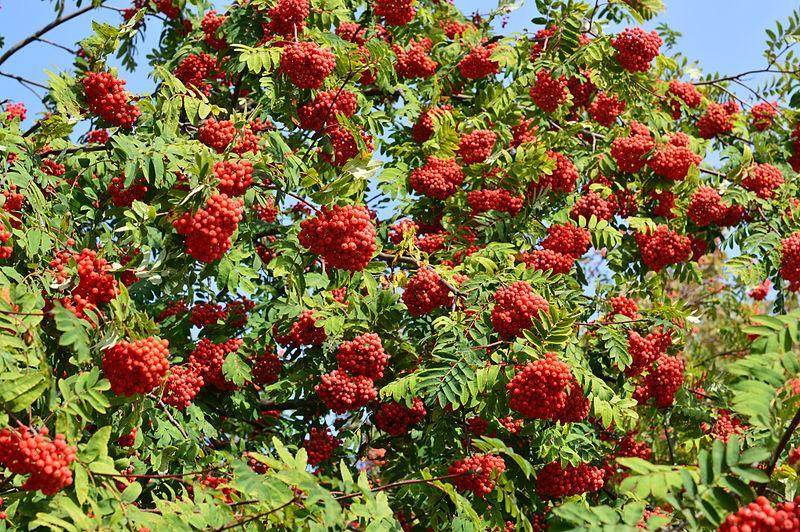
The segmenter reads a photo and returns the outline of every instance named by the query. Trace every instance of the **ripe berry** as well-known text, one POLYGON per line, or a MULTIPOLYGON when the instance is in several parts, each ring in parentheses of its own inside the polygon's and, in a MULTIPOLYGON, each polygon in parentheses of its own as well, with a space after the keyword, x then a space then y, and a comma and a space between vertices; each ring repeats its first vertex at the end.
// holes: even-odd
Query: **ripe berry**
POLYGON ((348 117, 355 115, 357 107, 356 96, 352 91, 335 89, 318 93, 313 100, 298 108, 298 115, 300 126, 304 129, 316 131, 322 131, 328 126, 337 124, 336 115, 341 114, 348 117))
POLYGON ((222 193, 232 197, 240 196, 244 194, 252 183, 253 166, 251 162, 246 160, 241 160, 237 161, 222 161, 214 164, 214 175, 218 182, 217 188, 222 193))
POLYGON ((669 265, 687 261, 692 257, 691 241, 688 237, 680 235, 663 225, 659 225, 654 232, 648 231, 636 233, 635 238, 641 254, 643 263, 651 269, 657 272, 669 265))
POLYGON ((136 178, 126 189, 124 185, 126 180, 125 172, 123 172, 118 176, 113 178, 109 184, 107 192, 111 198, 113 204, 117 207, 130 207, 134 201, 140 200, 144 198, 148 190, 147 183, 143 178, 136 178))
POLYGON ((774 195, 774 191, 784 184, 784 178, 782 172, 777 168, 769 164, 759 164, 755 163, 745 170, 741 183, 742 187, 747 190, 755 192, 758 197, 762 199, 771 199, 774 195))
POLYGON ((519 124, 512 126, 512 132, 513 138, 511 144, 512 147, 519 147, 520 145, 532 142, 536 139, 535 134, 538 128, 532 123, 534 123, 533 119, 527 119, 523 117, 519 119, 519 124))
POLYGON ((379 409, 374 416, 374 422, 376 427, 380 430, 394 437, 402 436, 408 433, 411 427, 419 423, 426 415, 426 411, 423 403, 420 398, 414 398, 410 409, 403 403, 399 403, 395 401, 386 402, 381 404, 379 409))
POLYGON ((315 42, 290 42, 284 46, 280 66, 281 71, 285 73, 294 85, 302 89, 317 89, 321 87, 325 79, 334 69, 336 65, 336 57, 329 49, 320 47, 315 42))
POLYGON ((670 104, 672 117, 677 120, 681 114, 681 102, 690 108, 694 109, 700 106, 702 99, 702 95, 692 83, 684 82, 677 80, 671 80, 669 84, 667 95, 670 99, 670 104))
POLYGON ((584 108, 588 106, 597 89, 596 85, 590 80, 590 71, 581 71, 581 76, 575 76, 567 79, 567 86, 572 96, 573 109, 584 108))
POLYGON ((292 325, 287 335, 279 335, 275 337, 276 341, 282 345, 293 347, 321 345, 327 337, 323 328, 315 326, 317 319, 312 310, 305 309, 301 313, 292 325))
POLYGON ((333 208, 323 207, 316 217, 309 218, 301 222, 301 230, 298 237, 301 245, 320 256, 333 267, 353 272, 361 271, 369 264, 376 250, 376 231, 368 209, 359 205, 350 205, 344 206, 334 205, 333 208))
POLYGON ((662 217, 669 219, 675 218, 676 214, 671 211, 675 206, 675 194, 668 190, 657 192, 651 192, 649 196, 658 202, 652 210, 653 216, 662 217))
POLYGON ((782 248, 782 253, 780 267, 780 276, 785 280, 789 282, 789 290, 796 291, 800 288, 800 231, 796 231, 787 238, 781 241, 782 248))
POLYGON ((119 436, 117 440, 117 444, 121 447, 131 447, 134 445, 137 433, 137 428, 133 427, 129 433, 119 436))
POLYGON ((252 374, 253 382, 258 385, 267 385, 272 384, 278 381, 283 367, 283 363, 274 353, 267 351, 255 359, 252 370, 252 374))
POLYGON ((374 333, 367 333, 356 337, 354 340, 345 342, 340 345, 337 352, 337 361, 340 369, 346 371, 350 374, 364 376, 374 380, 382 379, 384 370, 389 360, 389 355, 384 351, 380 337, 374 333))
POLYGON ((342 444, 339 440, 330 435, 328 427, 323 431, 316 428, 312 428, 308 436, 305 440, 303 446, 307 453, 308 457, 308 463, 312 466, 316 466, 330 459, 332 452, 342 444))
POLYGON ((638 332, 631 330, 628 334, 628 353, 631 357, 632 361, 631 366, 625 370, 626 375, 631 376, 639 375, 644 371, 651 369, 653 364, 660 356, 665 354, 667 350, 672 344, 672 337, 670 333, 656 331, 649 333, 646 337, 642 337, 638 332))
POLYGON ((566 193, 571 192, 575 189, 579 176, 577 169, 569 158, 559 152, 549 151, 547 153, 548 158, 555 163, 555 168, 551 174, 545 174, 540 176, 537 182, 532 181, 529 185, 528 190, 529 194, 539 191, 543 188, 548 187, 555 192, 562 192, 566 193))
POLYGON ((236 129, 232 121, 228 120, 218 121, 213 117, 206 120, 198 129, 198 140, 202 143, 212 148, 218 153, 223 153, 231 143, 236 135, 236 129))
POLYGON ((59 252, 50 264, 54 271, 54 276, 59 283, 64 283, 71 277, 67 269, 71 260, 75 261, 79 280, 77 286, 71 289, 70 295, 65 297, 61 300, 62 304, 77 316, 83 318, 88 318, 84 311, 88 309, 96 310, 98 305, 108 303, 118 295, 118 283, 110 271, 110 264, 104 259, 98 258, 96 252, 88 249, 84 249, 79 253, 72 253, 65 251, 59 252))
POLYGON ((0 464, 6 467, 11 473, 19 475, 30 475, 20 487, 24 491, 41 491, 44 495, 51 496, 73 483, 73 479, 69 466, 75 459, 78 447, 67 445, 63 434, 57 434, 54 441, 47 437, 49 431, 45 426, 36 433, 24 425, 16 429, 5 428, 0 431, 0 464))
POLYGON ((582 216, 588 221, 593 215, 599 220, 611 220, 614 215, 615 205, 613 200, 607 200, 597 192, 591 191, 578 198, 570 211, 570 217, 577 220, 582 216))
POLYGON ((432 45, 431 39, 424 38, 417 41, 411 39, 408 50, 396 45, 393 48, 397 58, 395 65, 395 69, 399 77, 407 79, 419 78, 424 79, 429 78, 435 74, 438 64, 429 57, 428 53, 432 45))
POLYGON ((560 38, 560 33, 557 27, 553 26, 551 26, 538 30, 534 36, 531 51, 530 58, 533 63, 541 54, 547 50, 557 48, 560 38))
POLYGON ((204 385, 204 380, 200 370, 191 364, 186 366, 171 366, 163 392, 162 399, 165 403, 181 410, 189 406, 196 395, 204 385))
POLYGON ((174 73, 176 77, 188 88, 195 88, 206 95, 210 94, 211 88, 210 81, 224 79, 224 74, 218 68, 216 58, 203 52, 199 54, 191 53, 181 60, 174 73))
POLYGON ((602 470, 583 462, 577 466, 562 466, 558 460, 547 464, 537 475, 536 492, 541 498, 556 498, 573 496, 597 491, 603 487, 604 483, 602 470))
POLYGON ((612 46, 616 49, 616 53, 615 57, 622 68, 630 72, 647 72, 650 68, 652 60, 659 55, 659 48, 664 43, 655 31, 648 33, 638 27, 636 28, 627 28, 621 33, 616 36, 611 42, 612 46))
POLYGON ((427 141, 433 136, 434 130, 434 117, 441 117, 443 114, 452 110, 452 106, 448 105, 444 106, 428 109, 421 113, 416 123, 412 126, 411 133, 413 139, 416 143, 421 144, 427 141))
POLYGON ((516 216, 522 208, 524 199, 522 196, 516 196, 511 194, 508 190, 500 188, 501 189, 491 189, 475 190, 468 192, 467 201, 472 209, 471 216, 492 210, 508 213, 512 216, 516 216))
POLYGON ((220 321, 225 321, 227 317, 227 312, 221 305, 209 302, 203 302, 193 306, 191 310, 191 320, 192 324, 198 327, 203 327, 216 324, 220 321))
POLYGON ((227 17, 223 15, 218 15, 217 12, 212 10, 206 13, 201 21, 201 28, 204 34, 204 40, 212 49, 221 50, 227 47, 227 42, 224 36, 219 36, 219 29, 225 22, 227 17))
POLYGON ((543 248, 577 259, 586 253, 591 245, 591 235, 587 229, 575 226, 571 223, 564 224, 553 224, 548 229, 548 235, 542 240, 541 245, 543 248))
POLYGON ((458 67, 462 76, 467 79, 479 79, 496 74, 499 70, 499 63, 491 59, 492 54, 496 48, 497 44, 492 44, 487 46, 481 45, 475 47, 459 62, 458 67))
POLYGON ((216 344, 207 338, 202 338, 191 353, 189 359, 189 365, 198 368, 205 384, 210 384, 223 391, 232 391, 237 388, 235 384, 227 380, 223 374, 222 367, 228 354, 237 351, 241 346, 243 342, 241 339, 231 339, 223 343, 216 344))
POLYGON ((526 267, 542 271, 552 270, 554 274, 568 274, 570 271, 575 260, 572 256, 566 255, 547 249, 535 250, 521 254, 521 261, 525 263, 526 267))
POLYGON ((568 365, 558 360, 556 353, 547 353, 545 358, 530 362, 518 370, 514 377, 507 385, 507 390, 509 394, 509 407, 514 410, 529 418, 555 420, 561 416, 567 404, 568 393, 567 388, 573 381, 573 376, 568 365))
POLYGON ((106 72, 89 72, 81 80, 84 90, 84 97, 90 111, 110 124, 127 129, 131 129, 133 125, 141 114, 139 108, 130 103, 130 94, 124 91, 125 81, 118 79, 106 72))
POLYGON ((412 171, 409 180, 410 187, 416 192, 437 199, 445 199, 455 193, 463 182, 464 176, 462 169, 453 158, 448 160, 430 156, 423 166, 412 171))
POLYGON ((739 419, 731 415, 731 411, 724 409, 720 409, 713 426, 708 427, 704 422, 704 431, 708 434, 724 443, 728 442, 730 436, 740 434, 745 431, 745 427, 739 419))
MULTIPOLYGON (((338 127, 328 129, 327 134, 331 146, 332 154, 326 153, 322 154, 322 159, 327 161, 335 166, 342 166, 352 159, 360 156, 360 150, 358 142, 352 132, 344 128, 338 127)), ((373 148, 371 137, 362 131, 360 134, 362 140, 366 146, 367 152, 371 152, 373 148)))
POLYGON ((105 144, 109 141, 109 135, 107 130, 103 129, 98 129, 88 132, 85 137, 85 141, 88 143, 105 144))
POLYGON ((416 9, 414 6, 414 0, 376 0, 373 5, 373 11, 375 15, 383 17, 387 24, 395 26, 405 26, 413 20, 416 14, 416 9))
POLYGON ((3 109, 6 114, 6 121, 12 121, 15 119, 19 119, 20 122, 25 120, 27 113, 27 109, 24 103, 16 103, 10 102, 5 104, 3 109))
POLYGON ((611 306, 611 311, 609 312, 609 316, 620 315, 628 317, 632 320, 637 318, 638 314, 638 306, 634 300, 623 296, 618 296, 609 298, 609 302, 611 306))
POLYGON ((615 123, 617 118, 626 108, 626 102, 620 99, 615 95, 610 95, 604 92, 599 92, 587 110, 594 121, 603 126, 610 127, 615 123))
POLYGON ((611 147, 611 154, 621 171, 631 173, 637 173, 647 162, 645 156, 654 148, 655 144, 646 127, 632 121, 631 128, 631 134, 627 137, 618 137, 613 140, 611 147))
POLYGON ((778 114, 778 106, 777 102, 760 102, 752 107, 751 110, 752 126, 758 131, 763 131, 769 128, 778 114))
POLYGON ((530 97, 537 106, 545 112, 551 113, 557 110, 563 104, 568 100, 567 82, 565 77, 554 78, 550 71, 544 70, 540 70, 537 74, 536 80, 533 86, 530 90, 530 97))
POLYGON ((414 276, 409 279, 402 293, 402 298, 411 316, 418 316, 429 313, 440 307, 446 307, 452 304, 453 296, 436 271, 430 268, 420 268, 414 276))
POLYGON ((211 196, 205 207, 200 209, 195 214, 186 213, 172 223, 178 234, 185 236, 185 252, 201 262, 213 262, 222 257, 231 247, 231 238, 243 216, 243 200, 239 198, 230 198, 224 194, 211 196))
POLYGON ((718 136, 724 133, 729 133, 733 128, 733 116, 738 110, 738 105, 732 101, 724 105, 713 102, 709 104, 705 113, 698 121, 697 125, 700 137, 706 139, 710 139, 718 136))
POLYGON ((716 222, 724 216, 727 210, 726 206, 722 204, 721 197, 716 190, 708 186, 700 186, 693 194, 690 201, 687 212, 687 216, 699 227, 707 226, 716 222))
POLYGON ((487 453, 488 454, 475 455, 458 460, 451 465, 448 470, 448 475, 459 475, 451 480, 458 491, 472 491, 476 496, 483 498, 494 490, 496 480, 505 470, 505 464, 502 457, 487 453))
POLYGON ((656 174, 675 181, 681 181, 685 179, 691 167, 699 165, 702 159, 700 156, 692 152, 688 145, 688 137, 681 133, 677 133, 668 144, 660 146, 647 162, 649 166, 656 174))
POLYGON ((489 130, 477 130, 470 133, 462 135, 457 153, 465 164, 472 164, 484 162, 491 154, 497 138, 495 133, 489 130))
POLYGON ((531 286, 527 282, 519 281, 508 286, 499 288, 494 294, 495 304, 491 314, 491 320, 494 330, 498 332, 503 339, 509 340, 522 335, 522 331, 531 328, 533 319, 539 319, 539 313, 546 313, 549 309, 549 303, 543 298, 533 293, 531 286))
POLYGON ((754 532, 787 530, 800 530, 800 498, 796 498, 794 502, 780 503, 776 509, 765 496, 759 496, 755 501, 739 509, 728 516, 718 529, 718 532, 739 532, 750 531, 754 532))
POLYGON ((771 287, 771 282, 769 279, 765 279, 764 281, 754 288, 748 292, 749 297, 753 298, 756 301, 761 301, 765 299, 768 294, 771 287))
POLYGON ((666 408, 673 404, 675 395, 680 388, 684 381, 685 361, 678 356, 669 356, 664 354, 657 359, 653 367, 645 377, 642 385, 637 388, 634 397, 640 404, 652 399, 658 408, 666 408))
POLYGON ((270 22, 267 26, 268 31, 273 34, 280 35, 286 38, 291 38, 299 34, 304 30, 305 24, 305 20, 310 13, 310 9, 308 0, 280 0, 267 12, 270 18, 270 22))
POLYGON ((169 368, 168 340, 159 340, 153 337, 149 337, 132 342, 122 341, 106 349, 102 361, 102 368, 105 375, 111 383, 111 389, 115 395, 131 396, 137 394, 146 394, 161 385, 169 368))
POLYGON ((315 386, 315 391, 328 408, 337 414, 343 414, 349 411, 361 408, 377 398, 378 393, 374 386, 372 379, 362 376, 352 376, 341 370, 336 370, 321 376, 321 383, 315 386))

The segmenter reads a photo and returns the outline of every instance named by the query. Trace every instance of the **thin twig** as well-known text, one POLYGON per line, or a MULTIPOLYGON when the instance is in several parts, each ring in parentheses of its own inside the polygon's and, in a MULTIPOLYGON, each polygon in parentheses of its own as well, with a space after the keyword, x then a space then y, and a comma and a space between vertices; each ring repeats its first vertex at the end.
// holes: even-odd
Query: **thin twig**
POLYGON ((692 83, 697 86, 715 84, 721 82, 738 80, 748 75, 763 73, 790 74, 794 75, 798 73, 794 71, 777 70, 773 70, 769 68, 764 69, 760 69, 747 71, 739 74, 718 78, 717 79, 694 82, 692 83))
POLYGON ((0 71, 0 75, 8 78, 13 79, 21 83, 30 85, 38 87, 47 90, 50 88, 48 86, 38 82, 24 78, 24 77, 2 71, 0 71))
MULTIPOLYGON (((774 451, 770 461, 765 472, 767 477, 771 478, 772 474, 783 451, 800 423, 800 407, 798 409, 786 430, 784 432, 780 440, 778 445, 774 451)), ((758 491, 759 494, 763 494, 768 484, 768 482, 759 486, 758 491)))

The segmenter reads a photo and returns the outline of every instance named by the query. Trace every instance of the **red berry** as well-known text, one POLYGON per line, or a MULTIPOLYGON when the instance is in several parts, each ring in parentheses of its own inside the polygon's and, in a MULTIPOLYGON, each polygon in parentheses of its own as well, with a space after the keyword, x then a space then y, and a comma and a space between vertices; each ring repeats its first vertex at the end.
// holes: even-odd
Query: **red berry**
POLYGON ((192 365, 186 366, 175 366, 171 367, 164 389, 162 400, 167 404, 182 410, 190 405, 192 401, 205 383, 200 369, 192 365))
POLYGON ((453 296, 436 271, 430 268, 420 268, 414 276, 409 279, 403 291, 402 298, 412 316, 418 316, 429 313, 437 308, 446 307, 452 304, 453 296))
POLYGON ((657 174, 671 180, 678 181, 685 179, 691 167, 699 165, 702 159, 700 156, 692 152, 688 145, 688 137, 681 133, 675 135, 670 143, 660 146, 647 162, 650 168, 657 174), (684 141, 685 136, 686 145, 678 144, 684 141))
POLYGON ((481 45, 475 47, 459 62, 458 67, 461 74, 464 78, 471 79, 478 79, 490 76, 499 72, 499 63, 491 59, 492 54, 496 48, 497 44, 492 44, 487 46, 481 45))
POLYGON ((529 194, 536 192, 543 188, 548 187, 555 192, 562 192, 567 193, 575 190, 579 175, 577 169, 570 159, 558 152, 548 151, 547 154, 549 159, 555 163, 555 168, 551 174, 545 174, 540 176, 537 182, 530 182, 528 190, 529 194))
POLYGON ((626 108, 626 102, 621 100, 615 95, 610 95, 604 92, 599 92, 589 107, 588 111, 592 118, 599 124, 606 127, 610 127, 615 123, 617 118, 626 108))
POLYGON ((707 226, 717 222, 724 216, 727 210, 726 206, 722 204, 721 197, 715 189, 707 186, 700 186, 693 194, 690 201, 687 212, 687 216, 699 227, 707 226))
POLYGON ((149 337, 132 342, 122 341, 106 349, 102 361, 103 372, 110 382, 112 391, 116 395, 131 396, 137 394, 147 394, 162 384, 169 368, 168 340, 159 340, 153 337, 149 337))
POLYGON ((411 409, 404 404, 393 401, 386 402, 381 404, 379 410, 375 413, 374 418, 375 426, 380 430, 394 437, 402 436, 408 433, 411 427, 419 423, 426 415, 426 411, 423 403, 420 398, 414 398, 411 409))
POLYGON ((583 463, 576 466, 563 466, 557 461, 548 463, 538 474, 536 481, 536 491, 539 496, 545 498, 556 498, 573 496, 597 491, 604 486, 603 471, 596 467, 583 463))
POLYGON ((425 165, 412 171, 409 179, 409 183, 412 189, 421 194, 437 199, 445 199, 455 193, 463 182, 464 176, 462 169, 454 159, 447 160, 429 156, 425 165))
POLYGON ((539 314, 549 312, 549 303, 543 298, 533 293, 531 286, 527 282, 519 281, 508 286, 499 288, 494 294, 495 304, 491 314, 491 320, 494 330, 498 332, 503 339, 509 340, 522 335, 522 331, 531 328, 534 319, 539 319, 539 314))
POLYGON ((109 184, 107 191, 112 200, 112 203, 117 207, 129 207, 136 201, 143 199, 148 191, 147 182, 142 178, 134 179, 129 186, 125 188, 126 177, 124 171, 118 176, 113 178, 109 184))
POLYGON ((185 245, 185 252, 201 262, 212 262, 222 257, 231 246, 231 238, 243 216, 243 200, 239 198, 230 198, 224 194, 211 196, 205 207, 200 209, 195 214, 186 213, 172 223, 178 234, 186 236, 185 245))
POLYGON ((353 272, 361 271, 369 264, 376 250, 376 231, 368 209, 364 206, 354 205, 342 206, 336 205, 331 208, 323 207, 315 217, 304 220, 301 224, 299 239, 301 245, 320 256, 333 267, 353 272))
POLYGON ((395 69, 399 77, 407 79, 419 78, 426 79, 434 75, 439 65, 431 59, 428 53, 432 45, 431 39, 424 38, 417 41, 411 40, 407 49, 394 45, 393 49, 397 57, 395 65, 395 69))
POLYGON ((694 109, 700 106, 702 99, 702 95, 692 83, 684 82, 677 80, 671 80, 669 84, 667 95, 670 99, 670 104, 672 117, 677 120, 681 115, 681 102, 690 108, 694 109))
POLYGON ((448 475, 459 475, 451 480, 458 491, 471 491, 478 497, 483 498, 494 490, 496 480, 505 470, 505 463, 501 457, 487 453, 488 454, 475 455, 458 460, 451 465, 448 470, 448 475))
POLYGON ((241 160, 237 161, 222 161, 214 164, 214 176, 219 182, 217 186, 220 192, 229 196, 234 197, 243 195, 252 183, 253 166, 251 162, 246 160, 241 160))
POLYGON ((611 42, 612 46, 616 49, 616 58, 619 64, 626 70, 633 72, 647 72, 650 68, 652 60, 659 55, 659 49, 663 43, 662 39, 658 35, 655 31, 648 33, 640 28, 626 28, 623 32, 617 35, 611 42))
POLYGON ((658 358, 644 379, 642 385, 637 388, 634 397, 640 404, 652 399, 658 408, 666 408, 673 404, 675 395, 683 383, 685 364, 684 360, 678 356, 669 356, 665 354, 658 358))
POLYGON ((611 306, 611 311, 609 312, 609 316, 620 315, 628 317, 632 320, 637 318, 638 306, 634 300, 623 296, 617 296, 609 298, 609 302, 611 306))
POLYGON ((747 190, 755 192, 758 197, 764 199, 771 199, 774 195, 774 191, 784 184, 784 178, 782 172, 777 168, 769 164, 754 164, 745 170, 741 183, 742 187, 747 190))
POLYGON ((383 17, 387 24, 395 26, 405 26, 413 20, 416 14, 416 9, 414 6, 414 0, 377 0, 373 5, 373 10, 375 15, 383 17))
POLYGON ((384 370, 389 360, 389 355, 384 351, 380 337, 374 333, 367 333, 356 337, 354 340, 345 342, 340 345, 337 352, 337 361, 340 369, 346 371, 350 374, 364 376, 374 380, 382 379, 384 370))
POLYGON ((778 114, 778 106, 777 102, 760 102, 752 107, 751 110, 752 126, 758 131, 763 131, 769 128, 778 114))
POLYGON ((18 118, 20 122, 25 120, 27 113, 27 109, 24 103, 16 103, 10 102, 5 104, 3 109, 6 114, 6 120, 11 121, 18 118))
POLYGON ((590 191, 577 199, 570 212, 570 217, 577 220, 582 216, 587 220, 591 219, 591 216, 595 216, 599 220, 611 220, 614 215, 615 205, 613 200, 608 200, 604 198, 598 192, 590 191))
POLYGON ((287 335, 279 335, 275 337, 276 341, 282 345, 293 347, 321 345, 327 337, 323 328, 315 326, 317 319, 312 310, 307 309, 302 311, 298 318, 292 325, 287 335))
POLYGON ((223 391, 234 391, 237 387, 235 384, 227 380, 223 374, 222 367, 228 354, 237 351, 241 346, 243 342, 241 339, 231 339, 225 342, 216 344, 207 338, 202 338, 191 353, 189 359, 189 365, 198 368, 205 384, 210 384, 223 391))
POLYGON ((308 456, 308 463, 314 467, 330 459, 335 449, 341 445, 341 442, 330 434, 327 428, 323 431, 316 428, 312 428, 308 436, 304 442, 303 447, 306 451, 308 456))
POLYGON ((700 137, 706 139, 710 139, 718 136, 724 133, 729 133, 733 128, 733 116, 738 110, 738 105, 732 101, 724 105, 713 103, 709 104, 705 113, 697 122, 700 137))
POLYGON ((272 352, 267 351, 255 359, 252 371, 253 383, 260 385, 267 385, 272 384, 278 381, 283 367, 282 361, 272 352))
POLYGON ((63 434, 57 434, 54 441, 47 437, 48 430, 45 426, 36 433, 27 427, 22 426, 16 429, 5 428, 0 431, 0 465, 4 466, 13 474, 29 476, 20 487, 26 491, 41 491, 44 495, 51 496, 73 483, 73 479, 69 466, 75 459, 78 447, 67 445, 63 434))
POLYGON ((691 241, 688 237, 677 234, 664 225, 660 225, 654 232, 648 231, 636 233, 635 238, 641 254, 643 263, 651 269, 657 272, 669 265, 687 261, 692 257, 691 241))
POLYGON ((611 154, 620 170, 624 172, 633 173, 638 172, 647 162, 645 156, 654 148, 655 144, 646 127, 642 126, 634 121, 631 124, 631 135, 627 137, 618 137, 613 140, 611 147, 611 154))
POLYGON ((270 19, 267 29, 273 34, 280 35, 286 38, 291 38, 303 32, 305 25, 305 20, 310 13, 310 9, 308 0, 278 0, 276 4, 268 12, 270 19))
POLYGON ((553 224, 548 229, 548 235, 542 240, 541 245, 543 248, 577 259, 586 253, 591 245, 591 235, 587 229, 575 226, 571 223, 564 224, 553 224))
POLYGON ((348 117, 353 116, 357 109, 356 95, 351 91, 334 89, 318 93, 314 99, 298 108, 298 116, 301 128, 316 131, 323 131, 326 127, 337 125, 337 113, 348 117))
POLYGON ((789 282, 789 290, 796 291, 800 288, 800 231, 796 231, 787 238, 781 241, 782 248, 782 253, 780 267, 780 276, 785 280, 789 282))
POLYGON ((284 46, 280 65, 281 69, 289 78, 294 85, 302 89, 317 89, 321 87, 325 79, 334 69, 336 65, 336 57, 329 49, 321 47, 313 42, 290 42, 284 46))
POLYGON ((341 370, 336 370, 321 376, 321 383, 315 386, 315 391, 328 408, 337 414, 343 414, 349 411, 356 410, 368 404, 377 398, 378 393, 374 386, 372 379, 362 376, 352 376, 341 370))
POLYGON ((525 263, 528 268, 543 271, 552 270, 554 274, 568 274, 570 271, 575 260, 572 256, 566 255, 547 249, 535 250, 521 254, 521 261, 525 263))
POLYGON ((514 196, 507 189, 491 189, 475 190, 468 192, 467 199, 469 204, 472 209, 471 216, 486 212, 493 210, 510 214, 512 216, 516 216, 522 208, 524 199, 522 196, 514 196))
POLYGON ((204 40, 212 49, 221 50, 227 47, 227 42, 224 36, 219 36, 219 29, 225 22, 227 17, 223 15, 218 15, 217 12, 212 10, 206 13, 201 21, 201 28, 204 34, 204 40))
POLYGON ((141 114, 140 110, 134 105, 130 103, 130 94, 124 90, 125 81, 118 79, 106 72, 89 72, 81 80, 84 90, 84 97, 90 111, 110 124, 127 129, 131 129, 133 125, 141 114))
POLYGON ((491 154, 497 138, 495 133, 489 130, 477 130, 470 133, 462 135, 458 149, 458 153, 462 160, 466 165, 484 162, 491 154))
POLYGON ((530 96, 533 101, 539 108, 548 113, 554 112, 563 104, 568 100, 567 82, 565 77, 554 78, 550 71, 544 70, 540 70, 537 74, 536 80, 533 86, 530 90, 530 96))

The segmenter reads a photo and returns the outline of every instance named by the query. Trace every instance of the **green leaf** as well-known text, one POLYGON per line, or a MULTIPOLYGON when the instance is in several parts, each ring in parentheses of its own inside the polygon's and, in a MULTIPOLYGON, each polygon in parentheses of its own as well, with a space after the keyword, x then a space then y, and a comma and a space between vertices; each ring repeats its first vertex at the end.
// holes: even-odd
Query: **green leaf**
POLYGON ((101 460, 108 457, 108 444, 112 430, 111 426, 106 426, 97 430, 92 436, 87 443, 82 454, 83 461, 88 463, 97 460, 101 460))

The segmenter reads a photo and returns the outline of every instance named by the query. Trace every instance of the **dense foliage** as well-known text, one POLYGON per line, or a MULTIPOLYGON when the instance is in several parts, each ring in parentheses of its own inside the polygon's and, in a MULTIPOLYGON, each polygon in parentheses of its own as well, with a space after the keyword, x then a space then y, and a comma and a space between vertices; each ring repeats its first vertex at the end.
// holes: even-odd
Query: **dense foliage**
MULTIPOLYGON (((5 101, 0 117, 2 224, 0 254, 0 529, 116 530, 339 529, 370 530, 559 530, 580 529, 799 530, 800 510, 794 501, 800 465, 800 309, 795 291, 800 289, 800 91, 796 45, 800 37, 800 13, 769 30, 764 68, 740 74, 702 76, 698 67, 670 49, 678 35, 664 27, 649 33, 638 26, 661 10, 660 1, 589 2, 538 0, 531 33, 496 35, 502 17, 519 5, 503 0, 495 10, 467 18, 444 0, 243 0, 215 13, 204 0, 135 0, 116 27, 95 22, 69 69, 50 75, 45 117, 27 117, 23 104, 5 101), (145 68, 135 46, 157 17, 165 21, 158 46, 145 57, 156 85, 152 94, 131 94, 108 59, 117 56, 127 69, 145 68)), ((1 63, 31 41, 6 48, 1 63)), ((89 14, 101 1, 78 7, 89 14)))

